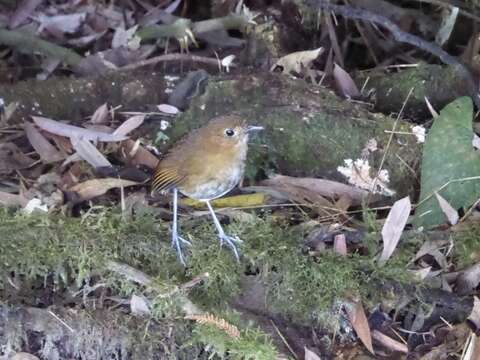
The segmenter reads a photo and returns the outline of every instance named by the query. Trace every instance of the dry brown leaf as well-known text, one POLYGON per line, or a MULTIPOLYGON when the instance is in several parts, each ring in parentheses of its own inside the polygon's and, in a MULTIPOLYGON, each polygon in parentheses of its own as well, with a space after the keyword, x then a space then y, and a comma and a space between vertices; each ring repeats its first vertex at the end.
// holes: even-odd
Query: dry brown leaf
POLYGON ((35 163, 35 160, 22 153, 22 151, 13 143, 10 142, 6 143, 0 143, 0 174, 9 174, 10 172, 27 168, 31 166, 35 163))
POLYGON ((119 136, 125 136, 132 131, 137 128, 144 122, 145 116, 145 115, 141 114, 143 115, 136 115, 131 117, 124 122, 114 131, 112 135, 119 136))
POLYGON ((105 30, 89 35, 81 36, 76 38, 68 39, 67 40, 68 44, 72 45, 74 47, 85 47, 90 44, 99 39, 108 32, 105 30))
MULTIPOLYGON (((212 200, 211 205, 215 208, 240 208, 257 207, 266 204, 266 199, 265 194, 261 193, 255 193, 251 194, 246 194, 224 197, 212 200)), ((205 202, 192 199, 188 198, 182 198, 180 201, 181 204, 195 208, 205 208, 206 206, 205 202)))
POLYGON ((22 0, 18 5, 15 11, 11 16, 8 25, 8 29, 13 29, 23 24, 32 14, 35 11, 36 7, 42 3, 42 0, 22 0))
POLYGON ((37 116, 31 116, 37 126, 46 131, 50 132, 54 134, 71 138, 74 137, 81 138, 92 141, 111 142, 122 141, 128 138, 123 135, 106 133, 83 128, 67 124, 61 122, 46 118, 37 116))
POLYGON ((13 115, 17 109, 19 105, 19 102, 12 102, 7 105, 4 105, 3 113, 0 113, 0 126, 7 126, 8 122, 8 121, 13 115))
POLYGON ((448 340, 432 349, 427 353, 420 357, 419 360, 435 360, 446 359, 445 355, 450 354, 457 354, 461 353, 463 348, 465 347, 465 343, 471 333, 470 329, 468 327, 465 323, 461 323, 449 328, 448 336, 448 340))
POLYGON ((475 290, 480 283, 480 262, 469 267, 463 271, 461 273, 457 278, 456 285, 456 292, 460 295, 466 295, 470 293, 475 290))
POLYGON ((77 152, 80 157, 91 165, 96 168, 101 167, 107 167, 112 166, 110 162, 107 159, 90 141, 82 139, 71 138, 71 142, 73 147, 77 152))
POLYGON ((42 81, 47 79, 57 68, 62 62, 61 59, 49 57, 50 58, 45 58, 42 62, 41 67, 43 71, 41 73, 37 73, 36 78, 37 80, 42 81))
POLYGON ((78 195, 78 201, 84 201, 89 200, 102 195, 111 189, 115 188, 132 186, 140 184, 133 181, 116 178, 103 178, 101 179, 96 179, 88 180, 84 182, 77 184, 70 188, 69 191, 74 192, 78 195))
POLYGON ((115 30, 111 45, 113 49, 119 48, 123 47, 132 50, 136 50, 140 47, 141 39, 136 33, 137 32, 138 24, 128 29, 124 29, 121 27, 117 27, 115 30))
POLYGON ((373 348, 371 334, 367 318, 365 314, 363 306, 361 301, 353 301, 346 305, 346 310, 348 318, 351 324, 357 335, 368 350, 373 354, 375 354, 373 348))
POLYGON ((335 208, 339 210, 339 211, 343 213, 347 211, 351 206, 352 204, 352 200, 348 195, 344 194, 345 195, 341 195, 339 199, 334 203, 335 208))
POLYGON ((372 338, 379 342, 380 343, 387 348, 395 352, 408 353, 408 348, 406 344, 400 342, 393 339, 377 330, 374 329, 372 333, 372 338))
POLYGON ((180 111, 178 108, 172 105, 168 104, 159 104, 161 105, 157 105, 157 109, 161 112, 170 115, 176 115, 181 112, 180 111))
POLYGON ((440 195, 436 192, 435 191, 435 195, 439 203, 439 205, 443 213, 444 213, 448 220, 451 225, 455 225, 458 223, 459 219, 459 215, 457 211, 440 195))
POLYGON ((342 68, 338 64, 334 63, 333 76, 339 92, 346 98, 356 98, 360 96, 360 92, 357 87, 351 76, 342 68))
POLYGON ((450 240, 446 239, 429 239, 425 241, 417 252, 414 259, 415 261, 424 256, 428 254, 433 256, 432 253, 439 250, 449 244, 450 240))
POLYGON ((49 16, 42 14, 38 17, 38 21, 40 21, 40 26, 38 32, 44 31, 42 29, 47 29, 51 33, 58 34, 62 34, 66 33, 71 34, 77 32, 83 24, 86 18, 87 13, 83 13, 69 14, 61 15, 49 16))
POLYGON ((140 144, 130 139, 122 142, 118 152, 121 159, 128 164, 133 165, 142 165, 146 166, 151 169, 155 169, 157 167, 159 160, 156 156, 151 153, 140 144))
POLYGON ((379 259, 379 264, 384 264, 391 256, 397 246, 411 211, 411 204, 408 196, 395 202, 388 215, 382 230, 383 248, 382 253, 379 259))
POLYGON ((149 303, 149 302, 144 296, 140 296, 133 294, 130 300, 130 309, 132 313, 133 314, 137 316, 146 316, 151 314, 149 303))
POLYGON ((0 191, 0 204, 4 205, 5 206, 19 206, 24 207, 28 203, 28 199, 19 194, 13 194, 6 192, 0 191))
POLYGON ((307 360, 321 360, 321 358, 316 354, 312 351, 305 347, 305 352, 304 359, 307 360))
POLYGON ((63 136, 61 136, 47 132, 46 131, 43 135, 49 140, 53 141, 58 149, 62 152, 66 154, 71 153, 73 151, 70 139, 63 136))
MULTIPOLYGON (((344 196, 348 196, 351 200, 353 205, 358 205, 362 204, 362 201, 368 197, 369 193, 368 191, 357 188, 338 182, 323 179, 311 178, 305 178, 293 177, 276 174, 261 182, 261 185, 272 187, 276 189, 280 189, 283 187, 300 187, 323 197, 330 199, 335 199, 344 196)), ((376 197, 372 195, 371 199, 376 199, 376 197)))
POLYGON ((92 124, 105 124, 109 121, 108 120, 109 111, 107 103, 104 103, 104 104, 100 106, 97 108, 92 116, 91 120, 90 120, 92 124))
POLYGON ((448 266, 447 260, 444 254, 440 251, 443 247, 447 246, 451 241, 446 239, 445 240, 441 240, 427 239, 422 245, 418 251, 415 256, 414 261, 416 261, 426 255, 431 255, 440 267, 442 269, 446 270, 448 266))
POLYGON ((478 336, 473 333, 472 333, 468 339, 466 348, 461 360, 480 360, 480 340, 479 336, 478 336))
POLYGON ((434 119, 438 117, 439 115, 437 111, 434 108, 426 96, 425 95, 424 99, 428 109, 430 113, 434 119))
POLYGON ((39 155, 43 162, 47 164, 60 161, 64 159, 67 156, 61 152, 54 147, 36 128, 33 124, 26 122, 24 125, 25 132, 28 139, 30 143, 35 150, 39 155))
POLYGON ((456 23, 459 12, 459 8, 456 6, 450 6, 443 9, 442 14, 442 21, 437 33, 435 37, 435 41, 438 45, 443 46, 449 39, 454 27, 456 23))

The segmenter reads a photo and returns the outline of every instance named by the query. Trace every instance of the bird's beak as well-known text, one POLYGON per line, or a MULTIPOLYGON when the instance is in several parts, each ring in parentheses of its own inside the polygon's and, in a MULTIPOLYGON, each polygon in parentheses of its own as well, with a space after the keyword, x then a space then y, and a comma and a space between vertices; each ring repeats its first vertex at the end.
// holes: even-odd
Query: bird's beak
POLYGON ((249 133, 251 132, 264 130, 264 127, 260 126, 247 126, 246 132, 249 133))

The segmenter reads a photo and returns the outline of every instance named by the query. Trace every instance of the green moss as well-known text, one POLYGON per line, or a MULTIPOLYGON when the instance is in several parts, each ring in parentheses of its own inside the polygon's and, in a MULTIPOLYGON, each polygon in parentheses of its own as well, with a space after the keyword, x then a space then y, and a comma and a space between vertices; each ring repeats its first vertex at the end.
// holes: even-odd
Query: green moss
POLYGON ((472 222, 465 227, 461 230, 454 234, 454 250, 453 254, 455 259, 455 263, 461 268, 463 268, 478 262, 480 259, 480 223, 476 222, 472 222))
MULTIPOLYGON (((328 252, 318 258, 309 257, 301 253, 300 246, 304 235, 297 231, 267 219, 266 221, 259 220, 243 228, 242 232, 247 245, 244 251, 250 265, 259 269, 262 278, 267 291, 267 298, 265 302, 271 306, 272 310, 289 315, 298 320, 321 321, 324 312, 328 311, 336 300, 343 298, 346 293, 356 293, 365 298, 369 298, 372 303, 379 301, 381 295, 375 291, 375 287, 387 281, 406 283, 412 280, 405 270, 408 262, 413 256, 415 248, 408 246, 398 249, 396 255, 392 257, 387 267, 379 267, 374 256, 362 256, 355 254, 343 257, 328 252)), ((380 247, 377 243, 377 252, 380 247)))
MULTIPOLYGON (((214 228, 207 219, 194 220, 202 224, 193 227, 190 221, 182 221, 182 234, 192 239, 192 246, 185 249, 188 265, 186 269, 180 266, 171 247, 167 224, 147 214, 126 220, 118 212, 99 209, 90 211, 81 218, 69 218, 53 215, 27 216, 0 211, 0 229, 3 240, 0 244, 0 271, 21 277, 40 280, 55 277, 57 292, 76 283, 78 288, 99 278, 114 292, 124 297, 142 293, 153 299, 152 316, 158 321, 177 325, 182 315, 181 302, 183 291, 172 296, 155 296, 168 293, 176 287, 197 276, 209 273, 208 279, 189 291, 189 299, 204 310, 225 318, 241 329, 242 337, 238 340, 228 338, 222 331, 206 325, 197 325, 177 328, 183 344, 190 343, 189 347, 182 350, 191 355, 195 348, 205 344, 211 353, 222 356, 228 353, 228 358, 239 359, 246 354, 253 359, 268 359, 273 350, 268 338, 249 324, 243 323, 232 315, 229 305, 232 299, 247 289, 243 288, 246 268, 255 273, 265 290, 265 302, 268 311, 276 312, 297 322, 322 323, 331 313, 332 306, 349 293, 359 294, 367 305, 380 301, 381 294, 377 290, 378 286, 387 281, 403 282, 408 281, 405 268, 415 249, 405 247, 397 250, 387 266, 378 268, 373 256, 379 247, 372 243, 372 256, 362 256, 355 254, 343 257, 328 252, 316 259, 301 252, 304 234, 297 228, 276 221, 268 215, 249 222, 236 222, 224 226, 226 233, 239 235, 244 242, 240 247, 243 262, 237 263, 229 248, 219 248, 214 228), (130 265, 153 277, 156 285, 155 293, 107 271, 105 265, 111 259, 130 265)), ((0 283, 0 297, 5 294, 0 283)))
POLYGON ((151 274, 157 274, 166 280, 179 275, 179 267, 174 256, 165 240, 166 226, 150 216, 141 216, 132 221, 125 221, 120 214, 101 209, 90 211, 80 219, 40 214, 29 216, 19 214, 12 215, 0 209, 0 230, 2 237, 0 256, 0 272, 11 273, 27 278, 45 278, 53 274, 57 283, 67 285, 73 281, 79 285, 91 276, 104 274, 107 260, 120 260, 151 274))
POLYGON ((211 234, 207 239, 199 242, 192 249, 189 265, 188 273, 191 277, 199 274, 208 273, 208 278, 201 287, 194 289, 192 294, 197 303, 207 307, 226 306, 229 300, 240 292, 240 284, 242 273, 242 269, 241 264, 236 261, 232 253, 226 248, 221 248, 215 234, 212 228, 204 227, 203 234, 211 234))
MULTIPOLYGON (((304 234, 284 224, 278 224, 268 217, 250 222, 235 223, 225 227, 226 232, 239 235, 244 241, 240 249, 244 257, 242 263, 237 263, 229 248, 220 248, 213 227, 207 222, 190 230, 184 229, 193 240, 192 246, 185 249, 188 265, 186 272, 178 263, 174 252, 170 247, 168 232, 164 224, 147 214, 125 222, 119 213, 102 210, 97 212, 91 211, 80 220, 55 216, 10 216, 0 211, 0 229, 3 235, 2 250, 0 254, 0 270, 5 273, 13 272, 18 275, 45 278, 54 273, 58 282, 68 285, 69 281, 76 281, 79 286, 93 275, 102 276, 108 284, 124 295, 132 293, 137 287, 104 271, 107 260, 117 260, 128 264, 154 277, 159 288, 164 287, 166 292, 173 287, 201 274, 208 273, 208 279, 201 285, 194 288, 191 294, 195 303, 208 309, 226 308, 230 300, 241 292, 241 282, 246 266, 258 269, 267 291, 267 302, 275 310, 298 317, 313 319, 347 292, 355 292, 368 296, 371 281, 405 280, 405 267, 414 249, 399 250, 386 267, 377 267, 373 257, 354 254, 346 257, 340 257, 332 253, 327 253, 318 258, 313 258, 301 253, 301 245, 304 234)), ((173 313, 167 309, 178 302, 163 300, 156 305, 161 313, 173 313)), ((372 255, 376 246, 371 243, 372 255)))
MULTIPOLYGON (((278 354, 269 337, 259 329, 250 324, 240 331, 240 338, 232 338, 228 333, 210 324, 197 324, 194 328, 191 344, 200 343, 205 344, 211 356, 216 356, 233 360, 267 360, 276 359, 278 354)), ((224 319, 229 323, 235 326, 241 322, 240 318, 238 314, 228 313, 224 313, 220 318, 224 319)))

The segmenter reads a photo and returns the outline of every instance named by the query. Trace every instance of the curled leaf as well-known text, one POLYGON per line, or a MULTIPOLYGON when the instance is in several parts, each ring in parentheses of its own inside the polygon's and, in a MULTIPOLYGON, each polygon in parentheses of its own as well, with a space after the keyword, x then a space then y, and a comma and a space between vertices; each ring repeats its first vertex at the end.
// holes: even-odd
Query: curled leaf
POLYGON ((73 137, 82 138, 86 140, 94 141, 111 142, 121 141, 127 139, 127 137, 123 135, 113 133, 113 134, 92 130, 79 127, 67 124, 57 121, 43 117, 36 116, 32 116, 33 120, 37 126, 44 130, 54 134, 71 138, 73 137))
POLYGON ((333 71, 333 76, 338 89, 342 95, 346 98, 355 98, 360 96, 360 92, 358 88, 352 78, 345 70, 335 63, 333 71))
POLYGON ((58 150, 37 130, 33 124, 27 122, 24 125, 25 132, 29 141, 44 163, 51 163, 63 160, 66 156, 58 150))
POLYGON ((355 301, 347 304, 346 309, 347 315, 349 320, 357 335, 368 350, 373 354, 375 354, 373 349, 372 340, 371 334, 367 318, 361 301, 355 301))
POLYGON ((127 187, 132 186, 140 184, 133 181, 116 178, 104 178, 102 179, 96 179, 88 180, 84 182, 77 184, 70 188, 69 191, 76 193, 78 197, 78 201, 84 201, 89 200, 102 195, 111 189, 116 188, 123 187, 127 187))

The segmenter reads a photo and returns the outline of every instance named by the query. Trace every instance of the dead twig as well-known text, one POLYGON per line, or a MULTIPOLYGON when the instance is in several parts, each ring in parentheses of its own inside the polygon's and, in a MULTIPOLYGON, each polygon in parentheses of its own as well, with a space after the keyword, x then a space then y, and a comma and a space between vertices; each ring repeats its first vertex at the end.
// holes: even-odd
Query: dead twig
MULTIPOLYGON (((188 54, 182 53, 173 53, 171 54, 166 54, 158 56, 145 60, 140 61, 136 63, 130 64, 122 67, 117 70, 122 71, 129 71, 137 69, 145 66, 152 65, 156 64, 160 62, 177 61, 189 61, 194 62, 201 63, 218 67, 219 63, 218 59, 206 57, 188 54)), ((230 64, 231 67, 235 67, 235 64, 230 64)))

